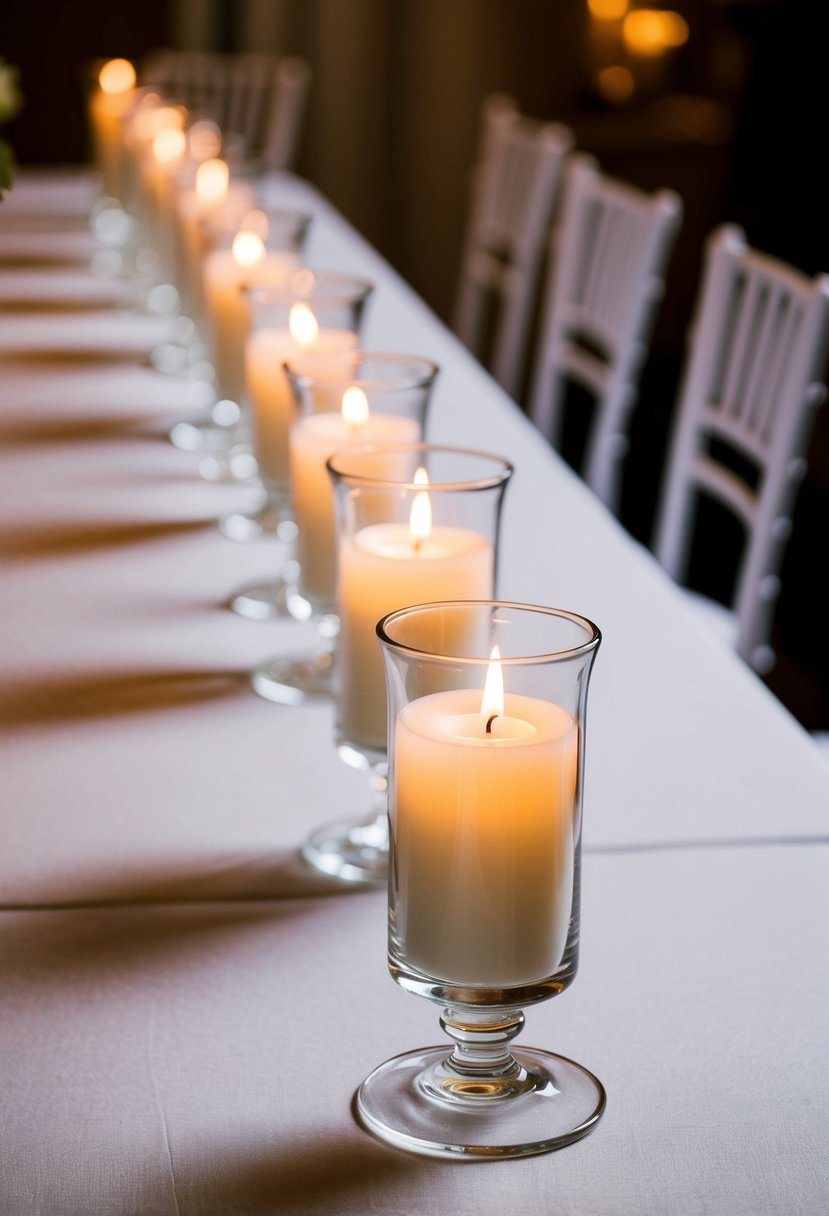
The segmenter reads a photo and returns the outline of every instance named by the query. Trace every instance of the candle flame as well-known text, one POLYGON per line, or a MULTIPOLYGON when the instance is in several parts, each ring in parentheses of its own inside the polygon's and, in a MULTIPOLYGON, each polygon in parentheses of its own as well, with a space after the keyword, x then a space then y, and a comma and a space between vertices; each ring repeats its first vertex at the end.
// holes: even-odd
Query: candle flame
POLYGON ((487 720, 488 726, 493 716, 501 717, 504 713, 504 687, 500 651, 498 646, 494 645, 492 649, 486 676, 481 705, 481 715, 487 720))
POLYGON ((99 73, 99 85, 102 91, 109 95, 113 95, 126 92, 135 86, 136 80, 136 72, 131 62, 122 58, 117 58, 109 61, 102 67, 99 73))
POLYGON ((253 267, 265 258, 266 248, 261 238, 254 232, 247 230, 240 230, 234 238, 231 249, 233 257, 238 266, 245 269, 253 267))
POLYGON ((369 404, 366 395, 362 389, 357 386, 350 386, 343 394, 341 406, 343 420, 349 425, 356 428, 364 426, 369 417, 369 404))
POLYGON ((229 181, 229 168, 226 162, 218 158, 212 158, 203 162, 196 171, 195 184, 196 196, 199 202, 207 204, 223 202, 227 198, 229 181))
POLYGON ((300 348, 307 351, 314 347, 319 337, 319 325, 313 312, 305 303, 299 302, 292 305, 289 315, 289 331, 292 338, 300 348))
MULTIPOLYGON (((409 527, 411 538, 416 548, 424 540, 429 538, 432 528, 432 517, 430 497, 426 491, 420 491, 414 495, 410 516, 409 527)), ((421 485, 429 485, 429 479, 426 470, 421 466, 416 471, 414 477, 414 484, 421 485)))
POLYGON ((186 145, 186 137, 182 130, 173 127, 163 129, 156 134, 152 143, 152 150, 155 161, 161 165, 171 165, 183 155, 186 145))

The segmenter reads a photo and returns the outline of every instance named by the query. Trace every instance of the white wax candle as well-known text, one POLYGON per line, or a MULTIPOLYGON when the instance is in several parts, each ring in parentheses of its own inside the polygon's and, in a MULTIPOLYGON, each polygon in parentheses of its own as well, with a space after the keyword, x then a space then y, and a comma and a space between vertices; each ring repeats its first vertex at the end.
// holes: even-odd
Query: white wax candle
POLYGON ((241 291, 242 283, 252 279, 277 282, 298 265, 298 256, 292 252, 266 250, 253 262, 242 265, 232 249, 217 249, 208 253, 203 264, 205 301, 218 393, 239 403, 243 398, 245 385, 244 350, 250 327, 249 309, 241 291))
POLYGON ((293 338, 289 329, 276 327, 254 330, 247 339, 245 350, 245 381, 250 404, 255 456, 263 484, 285 489, 290 482, 289 436, 295 417, 295 405, 292 392, 283 365, 299 355, 311 353, 315 356, 332 356, 356 348, 357 334, 343 330, 318 330, 311 340, 302 344, 293 338))
POLYGON ((468 689, 434 693, 412 702, 397 717, 392 825, 394 862, 398 890, 397 928, 408 964, 427 975, 462 986, 507 987, 550 977, 562 960, 571 916, 577 780, 578 732, 573 718, 558 706, 534 697, 506 694, 503 717, 493 719, 491 735, 486 733, 480 690, 468 689))
POLYGON ((340 609, 338 715, 339 728, 346 738, 383 751, 387 741, 386 687, 381 647, 376 634, 377 621, 386 613, 411 604, 444 600, 486 599, 492 596, 494 583, 494 551, 491 542, 480 533, 461 527, 435 526, 429 535, 416 543, 407 524, 384 523, 362 528, 355 537, 343 537, 339 548, 338 603, 340 609))
MULTIPOLYGON (((415 419, 402 416, 372 414, 361 424, 353 425, 345 421, 340 411, 309 414, 300 419, 290 432, 290 478, 294 515, 298 529, 297 553, 300 569, 300 588, 312 601, 321 604, 334 604, 336 592, 336 545, 333 494, 325 462, 333 455, 357 444, 406 444, 419 440, 419 425, 415 419)), ((395 458, 393 454, 389 457, 388 476, 394 478, 395 458)))
POLYGON ((96 161, 101 171, 104 195, 124 200, 124 190, 122 160, 123 153, 122 120, 124 114, 129 110, 131 99, 123 96, 112 96, 98 90, 89 98, 89 113, 93 137, 96 161))
POLYGON ((186 148, 186 136, 180 128, 171 127, 162 130, 154 139, 150 147, 144 150, 139 165, 142 187, 145 193, 146 209, 154 247, 159 258, 162 275, 166 281, 177 281, 177 275, 174 218, 175 176, 181 164, 186 148))
POLYGON ((249 182, 230 182, 225 192, 217 196, 199 197, 195 186, 177 191, 175 201, 175 222, 178 274, 184 285, 190 315, 197 320, 203 319, 205 313, 202 266, 205 254, 204 220, 208 218, 217 223, 239 221, 254 204, 254 191, 249 182))
POLYGON ((94 147, 95 157, 102 174, 104 193, 123 202, 125 198, 125 184, 123 178, 123 120, 134 104, 136 76, 133 66, 126 59, 110 60, 102 69, 98 81, 88 100, 88 107, 94 147))

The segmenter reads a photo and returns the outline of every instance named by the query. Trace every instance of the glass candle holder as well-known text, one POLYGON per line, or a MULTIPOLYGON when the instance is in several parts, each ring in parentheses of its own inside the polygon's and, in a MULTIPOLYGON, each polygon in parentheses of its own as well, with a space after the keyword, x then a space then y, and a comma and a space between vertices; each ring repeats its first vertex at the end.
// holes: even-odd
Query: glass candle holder
POLYGON ((421 444, 362 446, 336 453, 328 462, 337 511, 338 546, 336 606, 340 625, 337 647, 335 742, 341 759, 368 772, 372 797, 367 817, 357 822, 334 822, 313 833, 303 848, 304 858, 318 870, 348 882, 386 883, 388 870, 388 824, 386 800, 387 709, 383 659, 376 635, 376 622, 388 611, 425 599, 491 599, 495 592, 499 530, 505 491, 514 470, 502 457, 468 449, 421 444))
POLYGON ((106 61, 96 61, 88 65, 85 75, 87 120, 94 162, 100 176, 100 193, 124 205, 126 201, 123 164, 124 121, 140 96, 134 64, 124 58, 106 61))
POLYGON ((203 220, 206 249, 202 266, 208 338, 215 372, 217 396, 241 404, 245 396, 245 346, 251 323, 248 302, 242 290, 249 283, 282 283, 298 268, 311 220, 311 216, 303 212, 258 206, 241 216, 208 217, 203 220))
MULTIPOLYGON (((286 362, 304 354, 321 360, 334 358, 357 347, 366 307, 373 288, 366 280, 331 271, 302 270, 278 285, 252 284, 243 289, 252 323, 245 349, 245 376, 251 416, 251 441, 264 494, 260 507, 249 515, 235 514, 224 519, 222 531, 236 539, 249 540, 264 534, 283 536, 282 523, 293 518, 289 488, 289 436, 297 411, 293 386, 286 372, 286 362)), ((280 593, 274 601, 274 588, 268 587, 263 598, 240 597, 234 604, 235 611, 258 618, 283 614, 284 600, 280 593)))
POLYGON ((230 180, 224 205, 203 211, 195 222, 200 255, 202 326, 206 359, 212 367, 215 401, 206 418, 191 424, 177 424, 171 433, 172 442, 180 448, 208 453, 199 470, 210 480, 249 480, 255 473, 255 464, 250 454, 246 400, 244 350, 251 323, 250 310, 243 288, 250 283, 281 283, 299 268, 312 217, 306 213, 255 203, 254 207, 244 207, 245 196, 252 188, 252 179, 230 180))
POLYGON ((431 361, 413 355, 355 350, 336 356, 301 356, 284 365, 296 413, 289 435, 289 465, 292 505, 297 530, 296 559, 280 583, 267 589, 273 603, 298 620, 316 622, 321 641, 310 655, 294 659, 275 658, 260 666, 254 674, 254 688, 269 699, 295 701, 297 691, 318 695, 331 693, 339 619, 336 614, 336 552, 334 496, 326 465, 327 458, 338 450, 363 444, 368 438, 415 442, 423 435, 431 393, 439 369, 431 361))
POLYGON ((261 188, 261 166, 256 162, 240 161, 229 154, 227 137, 223 135, 218 151, 198 161, 192 157, 178 183, 175 201, 175 221, 178 277, 187 315, 193 320, 202 339, 206 339, 206 311, 202 267, 208 244, 217 232, 228 231, 231 225, 238 225, 244 215, 256 207, 258 194, 261 188))
POLYGON ((137 219, 142 228, 145 242, 152 240, 152 218, 153 206, 151 189, 146 176, 153 142, 162 132, 174 130, 183 132, 188 122, 188 109, 180 102, 162 97, 150 89, 141 90, 135 104, 126 114, 123 122, 124 177, 125 208, 137 219))
POLYGON ((385 664, 388 701, 390 853, 388 963, 393 979, 406 990, 442 1006, 441 1024, 453 1045, 412 1051, 387 1061, 370 1074, 357 1093, 357 1110, 363 1125, 381 1139, 412 1152, 444 1158, 490 1159, 548 1152, 589 1133, 603 1113, 606 1095, 599 1081, 581 1065, 543 1049, 510 1047, 523 1025, 523 1008, 564 992, 576 975, 579 937, 580 858, 588 683, 601 635, 591 620, 563 610, 515 603, 466 601, 415 605, 388 614, 377 626, 385 664))

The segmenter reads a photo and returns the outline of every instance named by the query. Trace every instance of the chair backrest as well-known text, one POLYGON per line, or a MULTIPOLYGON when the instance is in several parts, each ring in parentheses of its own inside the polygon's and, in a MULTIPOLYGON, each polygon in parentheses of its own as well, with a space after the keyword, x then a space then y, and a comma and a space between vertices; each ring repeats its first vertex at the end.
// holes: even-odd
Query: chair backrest
POLYGON ((765 674, 775 662, 771 642, 775 603, 780 587, 779 571, 791 529, 791 515, 799 486, 806 469, 806 456, 817 407, 825 396, 826 356, 829 339, 829 275, 810 278, 784 263, 750 248, 741 229, 726 224, 711 233, 677 406, 657 520, 654 548, 658 561, 678 583, 686 580, 694 536, 698 495, 707 495, 739 519, 744 537, 731 603, 737 622, 736 650, 758 673, 765 674))
POLYGON ((225 53, 160 49, 145 57, 140 70, 140 83, 155 87, 163 95, 184 103, 195 114, 213 119, 225 133, 241 135, 249 152, 261 157, 267 168, 281 170, 290 168, 294 162, 305 112, 311 77, 310 66, 302 59, 255 52, 225 53))
POLYGON ((484 362, 497 381, 513 396, 520 394, 539 275, 566 159, 573 145, 572 131, 560 124, 542 121, 522 115, 513 99, 503 94, 492 94, 485 98, 481 110, 480 141, 473 174, 452 324, 453 331, 484 362))
POLYGON ((579 153, 571 158, 566 171, 559 221, 554 227, 529 399, 529 416, 554 447, 560 448, 569 386, 573 382, 589 392, 591 412, 580 473, 611 511, 618 512, 623 458, 627 450, 629 422, 657 311, 664 289, 665 272, 682 216, 682 202, 675 192, 665 189, 650 193, 602 174, 592 158, 579 153))

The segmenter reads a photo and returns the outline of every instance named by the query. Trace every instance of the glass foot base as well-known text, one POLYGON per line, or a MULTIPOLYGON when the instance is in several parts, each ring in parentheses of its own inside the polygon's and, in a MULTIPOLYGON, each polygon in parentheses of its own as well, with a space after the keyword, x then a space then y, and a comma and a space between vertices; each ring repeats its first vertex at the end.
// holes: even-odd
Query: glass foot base
POLYGON ((205 480, 211 482, 250 482, 256 478, 258 471, 257 463, 251 449, 244 444, 235 442, 227 449, 202 456, 198 467, 199 475, 205 480))
POLYGON ((251 620, 295 619, 290 607, 296 592, 296 580, 299 575, 299 567, 294 561, 285 563, 279 577, 272 582, 252 585, 241 590, 232 597, 229 603, 230 608, 237 614, 251 620))
POLYGON ((301 854, 305 861, 318 871, 347 883, 385 886, 388 878, 388 827, 379 820, 356 825, 353 821, 340 821, 323 827, 313 834, 301 849, 301 854))
POLYGON ((204 453, 209 452, 223 452, 228 450, 232 442, 232 433, 226 428, 207 422, 178 422, 170 429, 169 438, 173 445, 183 451, 204 453))
POLYGON ((364 1127, 383 1141, 413 1153, 438 1158, 470 1161, 514 1158, 550 1152, 574 1142, 591 1131, 605 1110, 606 1096, 603 1086, 589 1071, 569 1059, 535 1048, 516 1049, 511 1053, 519 1068, 517 1077, 504 1087, 497 1081, 452 1079, 454 1074, 445 1066, 449 1053, 445 1045, 406 1053, 388 1060, 371 1073, 357 1092, 357 1113, 364 1127))
POLYGON ((204 453, 227 452, 236 441, 240 412, 238 405, 234 402, 224 400, 215 403, 206 416, 193 420, 182 420, 173 425, 169 433, 169 437, 173 445, 184 451, 204 453))
POLYGON ((219 520, 219 530, 229 539, 241 542, 248 542, 265 537, 272 537, 284 543, 291 543, 296 539, 297 531, 289 507, 268 500, 256 510, 249 512, 232 511, 221 516, 219 520))
POLYGON ((321 650, 307 657, 281 658, 268 661, 255 669, 251 677, 251 686, 257 694, 267 700, 284 705, 297 705, 311 697, 330 697, 332 693, 332 680, 335 660, 333 652, 321 650))

